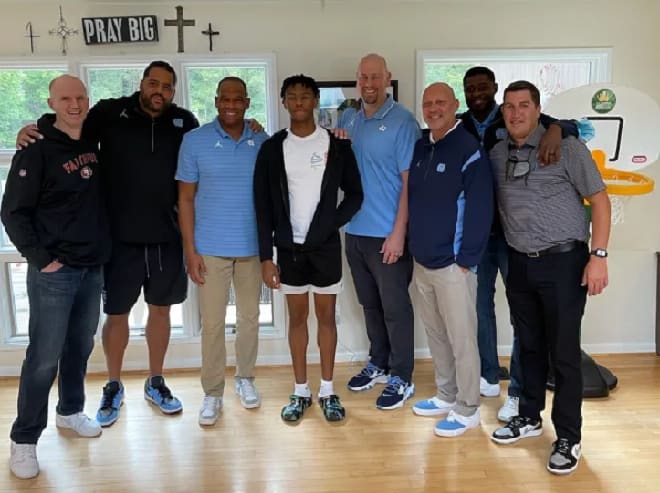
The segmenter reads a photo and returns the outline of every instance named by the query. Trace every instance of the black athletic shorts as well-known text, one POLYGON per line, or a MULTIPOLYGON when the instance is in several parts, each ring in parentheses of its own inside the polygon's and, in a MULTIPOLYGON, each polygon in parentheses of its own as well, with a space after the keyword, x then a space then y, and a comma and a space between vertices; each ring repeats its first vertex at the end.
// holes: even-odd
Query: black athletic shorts
POLYGON ((185 300, 187 292, 187 278, 181 241, 156 244, 134 244, 119 242, 113 243, 111 259, 104 267, 104 280, 103 301, 104 313, 114 315, 129 313, 144 288, 145 303, 160 306, 167 306, 181 303, 185 300))
POLYGON ((295 245, 293 249, 277 249, 277 262, 280 272, 280 283, 291 286, 311 286, 321 288, 330 286, 339 283, 342 277, 342 254, 340 242, 333 242, 314 249, 306 249, 299 245, 295 245))

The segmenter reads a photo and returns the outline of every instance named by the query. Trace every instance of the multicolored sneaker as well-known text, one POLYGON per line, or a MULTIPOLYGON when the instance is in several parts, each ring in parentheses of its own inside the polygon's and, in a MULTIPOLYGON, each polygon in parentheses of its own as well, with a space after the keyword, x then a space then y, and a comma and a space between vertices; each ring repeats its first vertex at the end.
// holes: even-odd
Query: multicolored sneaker
POLYGON ((398 376, 390 376, 386 387, 376 401, 376 405, 378 409, 389 410, 403 407, 405 401, 414 395, 414 384, 406 382, 398 376))
POLYGON ((119 412, 124 400, 124 387, 119 381, 109 381, 103 388, 103 395, 96 416, 96 421, 103 427, 107 427, 113 424, 119 417, 119 412))
POLYGON ((361 371, 350 379, 347 385, 348 389, 354 391, 361 391, 370 389, 375 386, 376 383, 382 383, 384 384, 388 382, 388 377, 385 371, 369 362, 361 371))
POLYGON ((311 406, 312 402, 312 397, 304 397, 292 394, 290 396, 290 401, 288 405, 282 408, 281 412, 281 416, 284 421, 293 422, 299 421, 302 417, 305 410, 311 406))
POLYGON ((571 443, 567 438, 560 438, 554 442, 547 468, 552 474, 565 475, 574 471, 578 466, 581 453, 581 447, 580 443, 571 443))
POLYGON ((340 401, 339 397, 333 394, 328 396, 319 398, 319 404, 323 411, 324 416, 327 421, 342 421, 345 417, 345 410, 340 401))
POLYGON ((180 400, 174 396, 166 385, 162 376, 155 376, 146 378, 144 389, 144 398, 158 407, 165 414, 174 414, 182 411, 182 404, 180 400))

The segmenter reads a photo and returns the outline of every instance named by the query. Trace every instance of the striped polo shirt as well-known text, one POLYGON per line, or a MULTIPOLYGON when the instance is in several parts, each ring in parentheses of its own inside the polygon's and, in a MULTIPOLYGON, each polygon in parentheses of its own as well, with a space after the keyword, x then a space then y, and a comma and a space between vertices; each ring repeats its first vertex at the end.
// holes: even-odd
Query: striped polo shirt
POLYGON ((531 253, 572 241, 588 241, 589 227, 583 204, 583 198, 605 190, 605 185, 587 147, 573 136, 561 140, 560 162, 540 167, 537 157, 538 146, 546 129, 540 124, 521 147, 517 147, 508 136, 492 148, 490 156, 496 180, 498 206, 507 243, 514 249, 523 253, 531 253), (514 160, 529 162, 530 170, 529 175, 513 178, 512 173, 514 160))
POLYGON ((253 176, 256 157, 261 145, 269 136, 264 132, 254 133, 246 123, 240 139, 236 142, 221 126, 216 119, 185 135, 180 149, 176 179, 186 183, 197 183, 194 205, 195 209, 194 240, 197 253, 205 255, 231 257, 253 256, 258 254, 256 219, 253 198, 253 176))

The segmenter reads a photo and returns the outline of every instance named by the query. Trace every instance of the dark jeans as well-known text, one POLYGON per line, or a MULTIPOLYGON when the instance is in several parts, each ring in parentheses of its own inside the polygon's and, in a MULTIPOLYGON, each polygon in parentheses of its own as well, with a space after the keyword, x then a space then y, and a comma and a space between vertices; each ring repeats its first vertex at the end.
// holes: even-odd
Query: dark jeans
MULTIPOLYGON (((477 296, 478 342, 481 364, 481 375, 489 384, 495 384, 499 382, 499 362, 497 348, 497 327, 494 301, 496 280, 499 270, 506 287, 506 281, 508 269, 508 247, 503 234, 495 234, 490 236, 487 247, 477 271, 477 296)), ((518 340, 514 333, 510 367, 510 382, 508 390, 508 396, 520 397, 522 377, 520 371, 518 340)))
POLYGON ((383 255, 380 250, 385 239, 346 234, 346 254, 351 271, 358 299, 364 311, 367 334, 370 342, 370 359, 371 363, 410 383, 414 366, 414 326, 413 311, 408 289, 412 278, 413 260, 407 248, 395 264, 383 264, 383 255))
POLYGON ((80 268, 65 266, 53 273, 43 273, 29 264, 27 275, 27 288, 30 312, 29 321, 29 343, 22 366, 17 405, 17 417, 12 427, 10 437, 17 443, 29 443, 36 444, 47 423, 48 400, 50 389, 59 370, 58 384, 59 398, 56 412, 61 415, 71 415, 83 410, 85 398, 84 383, 88 358, 93 348, 95 332, 99 321, 102 275, 100 267, 80 268))
POLYGON ((522 376, 522 392, 519 411, 521 416, 538 419, 545 406, 546 386, 549 353, 555 365, 556 386, 553 400, 552 419, 558 438, 566 438, 572 442, 580 442, 581 435, 582 374, 581 370, 580 327, 586 301, 587 287, 580 285, 584 269, 589 258, 588 248, 585 244, 569 252, 549 255, 535 258, 510 250, 507 294, 514 323, 514 329, 519 339, 522 376))

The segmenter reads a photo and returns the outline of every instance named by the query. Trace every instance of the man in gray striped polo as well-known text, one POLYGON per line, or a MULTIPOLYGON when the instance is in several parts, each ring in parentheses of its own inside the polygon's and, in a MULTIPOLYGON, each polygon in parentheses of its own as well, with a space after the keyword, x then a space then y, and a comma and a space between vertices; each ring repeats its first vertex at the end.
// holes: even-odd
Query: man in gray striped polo
POLYGON ((540 112, 540 93, 534 85, 526 81, 518 81, 509 85, 505 91, 502 112, 508 134, 490 153, 496 180, 498 205, 509 250, 509 271, 506 290, 516 334, 520 343, 520 359, 523 383, 519 414, 492 434, 493 441, 502 444, 513 443, 524 437, 539 436, 542 432, 541 412, 545 406, 545 386, 548 368, 548 351, 555 365, 556 387, 553 401, 552 420, 557 434, 547 467, 554 474, 567 474, 576 469, 580 458, 582 383, 580 341, 580 328, 587 295, 598 295, 607 285, 607 246, 610 229, 610 203, 602 178, 585 145, 573 137, 562 140, 560 161, 554 166, 541 167, 537 160, 538 145, 546 129, 538 123, 540 112), (592 205, 592 221, 591 252, 588 247, 589 225, 583 206, 583 198, 592 205))

